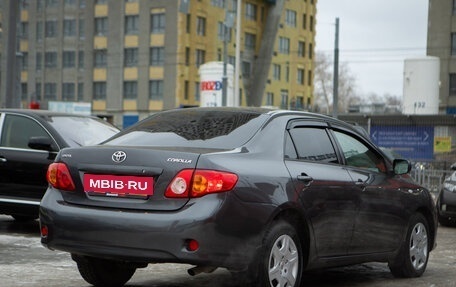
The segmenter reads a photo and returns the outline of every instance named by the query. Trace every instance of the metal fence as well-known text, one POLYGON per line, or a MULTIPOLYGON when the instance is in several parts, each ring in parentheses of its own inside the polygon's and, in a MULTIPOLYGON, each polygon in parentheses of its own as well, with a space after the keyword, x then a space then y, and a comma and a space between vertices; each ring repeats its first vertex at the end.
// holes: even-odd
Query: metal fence
POLYGON ((430 191, 434 193, 438 193, 442 189, 445 179, 451 175, 455 171, 450 169, 442 169, 432 166, 432 163, 415 163, 411 171, 411 175, 414 180, 419 184, 425 187, 430 191))

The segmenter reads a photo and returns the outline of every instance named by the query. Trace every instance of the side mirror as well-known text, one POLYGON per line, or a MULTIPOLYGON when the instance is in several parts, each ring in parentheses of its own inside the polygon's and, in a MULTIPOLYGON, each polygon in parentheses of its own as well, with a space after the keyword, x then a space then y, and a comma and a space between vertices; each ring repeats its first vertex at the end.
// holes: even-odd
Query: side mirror
POLYGON ((408 160, 402 159, 394 159, 393 164, 393 169, 395 174, 397 175, 406 174, 410 172, 411 170, 411 164, 408 160))
POLYGON ((450 166, 451 170, 456 170, 456 163, 454 163, 450 166))
POLYGON ((33 149, 40 150, 53 151, 52 144, 52 139, 51 139, 48 137, 36 136, 38 137, 30 137, 28 144, 29 147, 33 149))

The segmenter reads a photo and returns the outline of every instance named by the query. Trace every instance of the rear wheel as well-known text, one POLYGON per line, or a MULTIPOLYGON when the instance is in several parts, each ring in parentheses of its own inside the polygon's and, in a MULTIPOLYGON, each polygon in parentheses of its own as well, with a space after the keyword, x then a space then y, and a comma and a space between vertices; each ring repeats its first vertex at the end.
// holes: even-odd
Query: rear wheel
POLYGON ((388 265, 393 275, 397 277, 418 277, 422 275, 426 268, 429 256, 429 229, 427 221, 422 214, 415 214, 410 220, 405 241, 403 243, 399 253, 395 260, 388 265))
POLYGON ((124 286, 125 283, 131 279, 136 270, 136 268, 123 263, 118 262, 110 260, 100 259, 96 258, 75 256, 73 254, 73 259, 76 261, 78 269, 80 273, 84 280, 93 285, 98 287, 115 287, 124 286))
POLYGON ((255 281, 257 286, 286 287, 296 287, 300 286, 301 282, 303 263, 303 255, 302 248, 298 234, 293 226, 287 222, 283 221, 279 221, 271 226, 264 237, 262 250, 260 252, 254 268, 250 269, 255 271, 250 273, 250 278, 257 277, 255 281), (260 276, 255 276, 256 273, 260 276))

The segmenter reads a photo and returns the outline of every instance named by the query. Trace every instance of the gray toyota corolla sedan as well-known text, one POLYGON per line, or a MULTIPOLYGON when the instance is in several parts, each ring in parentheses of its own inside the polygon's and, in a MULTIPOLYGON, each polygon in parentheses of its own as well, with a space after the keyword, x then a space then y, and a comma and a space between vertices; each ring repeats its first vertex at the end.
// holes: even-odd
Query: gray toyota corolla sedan
POLYGON ((97 146, 62 149, 47 173, 49 187, 40 205, 41 241, 47 248, 71 253, 83 278, 91 284, 98 286, 121 286, 129 280, 137 268, 145 267, 149 263, 173 262, 196 265, 188 272, 192 274, 221 267, 229 270, 244 282, 255 280, 254 286, 300 286, 302 273, 306 270, 375 261, 387 263, 392 273, 398 277, 418 277, 425 271, 430 252, 435 245, 437 220, 434 203, 428 191, 410 180, 410 163, 400 159, 390 160, 362 133, 351 125, 326 116, 301 112, 244 108, 193 108, 166 111, 155 114, 97 146))

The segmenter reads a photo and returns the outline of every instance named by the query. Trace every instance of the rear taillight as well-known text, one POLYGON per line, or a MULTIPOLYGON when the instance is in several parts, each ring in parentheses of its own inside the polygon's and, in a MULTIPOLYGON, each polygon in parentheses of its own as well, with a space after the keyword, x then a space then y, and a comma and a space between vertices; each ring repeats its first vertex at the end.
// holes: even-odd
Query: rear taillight
POLYGON ((72 191, 76 188, 74 184, 67 166, 63 163, 52 163, 48 168, 46 176, 47 181, 48 181, 51 186, 57 189, 63 190, 72 191))
POLYGON ((200 197, 212 193, 226 192, 232 189, 235 185, 238 179, 237 175, 232 173, 212 170, 195 170, 187 169, 179 172, 170 183, 165 193, 166 197, 176 198, 195 197, 200 197))

